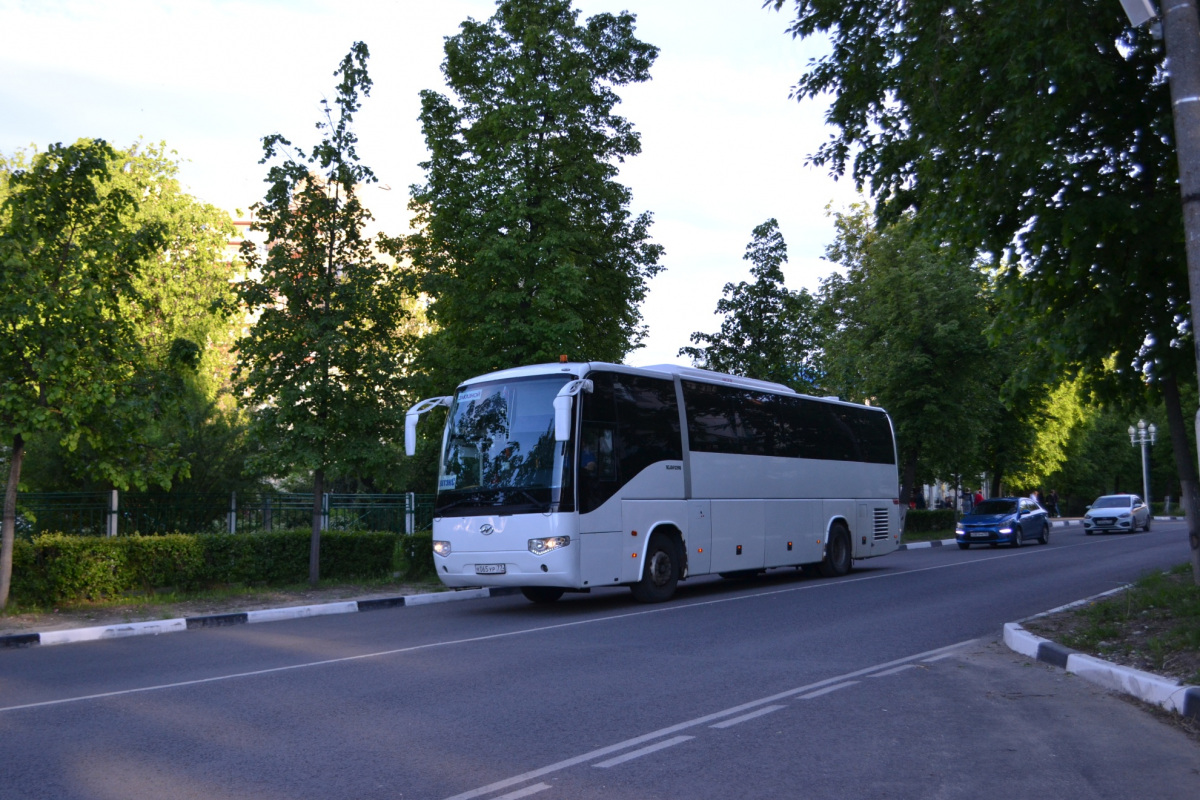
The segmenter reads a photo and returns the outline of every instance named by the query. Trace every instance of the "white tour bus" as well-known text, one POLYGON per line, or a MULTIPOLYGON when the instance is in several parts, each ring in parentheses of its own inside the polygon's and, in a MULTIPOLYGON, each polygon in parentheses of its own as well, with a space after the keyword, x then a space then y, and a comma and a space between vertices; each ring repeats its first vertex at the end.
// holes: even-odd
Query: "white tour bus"
POLYGON ((418 416, 441 404, 449 407, 442 445, 433 529, 435 569, 445 586, 517 586, 533 602, 553 602, 565 592, 628 584, 638 601, 668 600, 680 579, 702 574, 746 575, 777 567, 813 566, 829 577, 849 573, 853 561, 896 551, 900 539, 896 453, 891 418, 879 408, 801 395, 783 385, 672 365, 637 368, 605 363, 556 363, 504 370, 463 381, 453 396, 427 399, 408 410, 405 451, 414 454, 418 416))

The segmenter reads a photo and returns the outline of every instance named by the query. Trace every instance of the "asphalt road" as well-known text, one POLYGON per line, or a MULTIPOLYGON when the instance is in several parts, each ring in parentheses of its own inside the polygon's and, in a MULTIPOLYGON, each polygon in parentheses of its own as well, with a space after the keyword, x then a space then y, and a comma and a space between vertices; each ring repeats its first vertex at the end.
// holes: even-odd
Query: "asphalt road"
POLYGON ((1122 585, 1147 571, 1187 560, 1184 526, 1159 522, 1150 534, 1085 537, 1080 529, 1055 529, 1048 547, 911 550, 863 563, 849 577, 825 581, 782 570, 739 584, 709 577, 687 581, 670 604, 638 606, 624 589, 570 597, 547 607, 508 597, 247 626, 0 652, 0 798, 457 798, 565 800, 577 798, 957 798, 1051 796, 1058 798, 1200 797, 1200 746, 1135 705, 1045 665, 1032 663, 997 644, 1002 624, 1122 585))

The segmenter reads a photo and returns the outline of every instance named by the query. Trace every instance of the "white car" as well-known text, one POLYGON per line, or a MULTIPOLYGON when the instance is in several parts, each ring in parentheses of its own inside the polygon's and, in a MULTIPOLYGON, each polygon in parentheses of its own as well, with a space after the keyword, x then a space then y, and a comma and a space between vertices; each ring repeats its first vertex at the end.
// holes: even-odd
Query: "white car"
POLYGON ((1083 522, 1086 535, 1098 532, 1118 531, 1133 532, 1139 529, 1149 531, 1151 526, 1151 516, 1149 507, 1139 496, 1127 494, 1101 496, 1086 510, 1083 522))

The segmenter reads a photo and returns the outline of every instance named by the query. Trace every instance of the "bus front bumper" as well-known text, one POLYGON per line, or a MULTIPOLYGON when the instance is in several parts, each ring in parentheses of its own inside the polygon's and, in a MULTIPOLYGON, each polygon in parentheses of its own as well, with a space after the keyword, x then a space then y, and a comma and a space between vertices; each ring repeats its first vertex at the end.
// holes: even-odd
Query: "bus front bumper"
POLYGON ((581 589, 577 543, 573 542, 570 546, 541 555, 535 555, 527 551, 482 551, 452 552, 448 557, 434 555, 434 564, 439 578, 447 587, 500 586, 539 586, 581 589))

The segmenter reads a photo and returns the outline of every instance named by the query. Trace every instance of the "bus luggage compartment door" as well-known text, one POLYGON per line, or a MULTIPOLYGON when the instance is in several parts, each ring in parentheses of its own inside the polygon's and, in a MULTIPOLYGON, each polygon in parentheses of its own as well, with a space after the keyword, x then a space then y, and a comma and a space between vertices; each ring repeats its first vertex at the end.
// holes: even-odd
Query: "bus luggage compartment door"
POLYGON ((712 550, 711 571, 722 573, 746 570, 761 570, 765 567, 764 508, 762 500, 715 500, 711 502, 712 534, 712 550))

